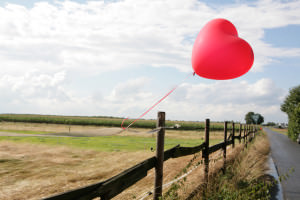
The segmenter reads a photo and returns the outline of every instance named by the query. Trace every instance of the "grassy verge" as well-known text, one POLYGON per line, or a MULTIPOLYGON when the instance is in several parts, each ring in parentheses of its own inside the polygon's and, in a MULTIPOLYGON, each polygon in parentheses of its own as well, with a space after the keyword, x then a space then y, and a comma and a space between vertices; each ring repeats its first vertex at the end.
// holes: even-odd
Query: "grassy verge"
POLYGON ((285 135, 288 136, 288 129, 272 128, 270 128, 271 130, 285 135))
POLYGON ((260 133, 249 147, 240 153, 237 152, 230 157, 227 162, 229 163, 225 174, 219 172, 215 175, 211 177, 207 190, 202 192, 196 199, 239 199, 244 200, 261 199, 261 200, 270 198, 270 191, 272 180, 270 177, 265 175, 265 171, 268 169, 266 165, 270 149, 268 140, 265 133, 260 133))
MULTIPOLYGON (((236 148, 227 148, 226 171, 224 174, 222 170, 223 165, 222 152, 217 152, 210 156, 209 179, 207 189, 204 184, 203 175, 204 166, 200 164, 201 167, 197 168, 194 173, 173 184, 170 188, 164 195, 164 200, 182 199, 197 200, 201 199, 210 200, 248 200, 257 199, 266 200, 270 198, 270 190, 274 181, 269 175, 265 175, 267 168, 267 161, 270 149, 268 140, 265 133, 260 132, 255 138, 252 143, 248 143, 248 148, 243 149, 244 145, 236 143, 236 148)), ((200 156, 192 160, 183 171, 184 174, 192 166, 197 166, 201 158, 200 156)))

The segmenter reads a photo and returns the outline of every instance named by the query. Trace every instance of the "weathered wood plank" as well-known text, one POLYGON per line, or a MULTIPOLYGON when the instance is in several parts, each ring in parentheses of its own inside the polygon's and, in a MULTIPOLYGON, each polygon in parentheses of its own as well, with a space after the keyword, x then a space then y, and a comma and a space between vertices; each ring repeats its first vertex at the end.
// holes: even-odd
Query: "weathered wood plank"
MULTIPOLYGON (((90 194, 106 182, 104 181, 102 182, 101 182, 84 187, 77 189, 71 190, 67 192, 45 198, 43 200, 73 200, 82 199, 80 198, 86 195, 86 194, 90 194)), ((82 198, 85 199, 91 199, 97 197, 96 193, 89 198, 82 198)))
POLYGON ((205 139, 204 148, 202 152, 202 156, 204 159, 204 165, 205 163, 204 170, 204 181, 206 184, 207 187, 208 181, 209 175, 208 177, 209 169, 209 138, 210 124, 210 120, 208 119, 206 119, 205 124, 205 139))
POLYGON ((224 142, 220 143, 219 143, 210 147, 209 148, 209 154, 213 153, 217 151, 218 151, 218 150, 223 148, 225 144, 224 142))
MULTIPOLYGON (((154 190, 154 194, 153 199, 155 200, 159 200, 162 196, 163 172, 164 154, 164 147, 165 129, 163 128, 157 132, 156 149, 156 156, 155 171, 154 190)), ((165 112, 158 112, 157 123, 157 128, 159 127, 165 127, 165 112)))
POLYGON ((233 121, 232 126, 232 148, 236 147, 235 146, 235 124, 233 121))
POLYGON ((174 156, 175 152, 177 151, 180 146, 181 145, 177 145, 173 147, 174 148, 169 149, 164 152, 164 161, 165 161, 171 158, 177 158, 175 157, 174 156))
POLYGON ((112 198, 120 193, 146 176, 147 176, 147 171, 152 168, 154 167, 156 160, 155 156, 151 158, 146 160, 138 164, 131 168, 130 168, 115 176, 110 179, 103 184, 97 189, 99 196, 104 197, 104 199, 108 199, 112 198))
POLYGON ((226 171, 226 161, 227 145, 227 128, 228 122, 225 121, 224 124, 224 137, 223 148, 222 146, 223 150, 223 165, 222 169, 224 175, 226 171))
POLYGON ((180 147, 176 148, 174 154, 173 153, 173 158, 177 158, 180 157, 194 154, 200 152, 204 147, 204 143, 201 143, 203 144, 193 147, 180 147))
POLYGON ((233 144, 233 141, 231 140, 227 141, 226 144, 227 146, 233 144))

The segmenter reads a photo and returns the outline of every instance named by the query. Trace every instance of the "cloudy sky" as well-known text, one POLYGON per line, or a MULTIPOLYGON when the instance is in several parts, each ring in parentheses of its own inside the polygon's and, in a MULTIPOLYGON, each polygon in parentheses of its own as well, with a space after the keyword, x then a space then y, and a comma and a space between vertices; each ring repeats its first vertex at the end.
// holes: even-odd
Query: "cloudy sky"
POLYGON ((165 111, 168 119, 189 120, 203 120, 208 117, 213 121, 233 120, 244 122, 244 116, 249 111, 257 112, 265 116, 265 121, 286 122, 288 117, 280 111, 280 106, 289 89, 300 84, 300 1, 273 1, 269 0, 255 1, 233 1, 209 0, 205 1, 189 0, 127 0, 97 1, 75 0, 71 1, 45 0, 0 0, 0 113, 21 113, 114 116, 136 118, 176 85, 180 84, 177 90, 145 117, 154 119, 158 110, 165 111), (209 80, 196 76, 181 82, 187 75, 192 73, 191 60, 192 47, 195 39, 200 30, 206 23, 215 18, 226 18, 236 26, 240 37, 248 41, 254 50, 255 59, 253 67, 247 74, 234 80, 222 81, 209 80))

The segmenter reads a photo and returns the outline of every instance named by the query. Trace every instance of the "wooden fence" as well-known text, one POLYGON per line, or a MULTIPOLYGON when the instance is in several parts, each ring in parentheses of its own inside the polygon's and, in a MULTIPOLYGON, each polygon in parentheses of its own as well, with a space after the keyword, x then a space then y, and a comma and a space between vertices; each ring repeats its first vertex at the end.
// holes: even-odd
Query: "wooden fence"
POLYGON ((115 176, 103 181, 91 185, 46 198, 44 200, 90 200, 99 196, 103 200, 107 200, 112 198, 119 194, 123 191, 137 182, 147 176, 147 171, 155 167, 155 184, 154 199, 157 200, 162 195, 163 169, 163 162, 171 158, 176 158, 194 154, 202 151, 202 156, 204 160, 204 180, 206 184, 208 182, 209 162, 209 155, 221 149, 223 150, 223 166, 222 170, 226 171, 226 147, 231 144, 234 149, 235 143, 235 139, 238 139, 240 144, 242 139, 247 148, 247 143, 253 139, 257 130, 254 125, 239 124, 238 132, 237 136, 235 133, 236 129, 236 125, 232 122, 231 134, 227 137, 227 126, 229 122, 224 122, 224 142, 219 143, 209 147, 210 120, 206 118, 205 125, 205 141, 200 145, 192 147, 182 147, 178 145, 168 150, 164 151, 165 117, 165 113, 159 111, 157 125, 158 130, 157 137, 157 141, 156 156, 147 159, 115 176))

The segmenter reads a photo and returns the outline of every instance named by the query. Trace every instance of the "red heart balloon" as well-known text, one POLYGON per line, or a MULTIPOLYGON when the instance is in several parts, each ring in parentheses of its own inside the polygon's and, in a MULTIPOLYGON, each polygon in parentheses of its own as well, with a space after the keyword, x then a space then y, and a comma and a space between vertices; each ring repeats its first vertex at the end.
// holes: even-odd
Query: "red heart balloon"
POLYGON ((212 79, 221 80, 232 79, 241 76, 249 71, 252 65, 254 60, 254 56, 253 51, 250 45, 244 40, 238 37, 237 31, 234 25, 230 21, 223 19, 214 19, 209 22, 202 28, 197 37, 193 47, 192 56, 192 66, 196 74, 202 77, 212 79))

